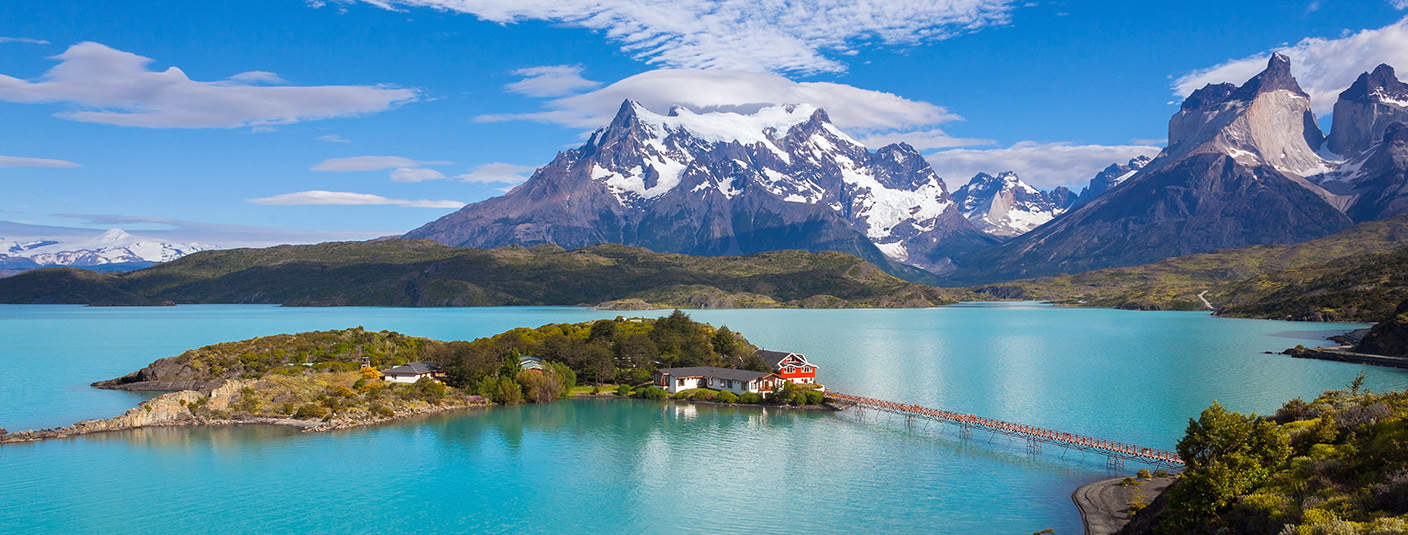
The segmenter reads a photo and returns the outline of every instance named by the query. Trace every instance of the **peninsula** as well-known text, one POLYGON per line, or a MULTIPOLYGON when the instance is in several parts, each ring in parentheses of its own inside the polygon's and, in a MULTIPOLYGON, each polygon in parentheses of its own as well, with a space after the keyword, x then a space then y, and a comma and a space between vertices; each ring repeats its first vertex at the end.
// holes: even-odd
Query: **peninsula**
POLYGON ((244 424, 284 425, 306 431, 324 431, 367 426, 420 415, 498 404, 544 403, 579 394, 734 403, 818 406, 824 401, 815 380, 815 367, 799 354, 760 350, 736 332, 693 321, 683 312, 659 318, 625 318, 517 329, 472 341, 444 341, 360 328, 276 335, 211 345, 163 358, 125 376, 91 383, 95 388, 165 392, 114 418, 83 421, 64 427, 8 433, 0 429, 0 443, 15 443, 145 427, 244 424), (592 386, 577 387, 579 380, 592 386))

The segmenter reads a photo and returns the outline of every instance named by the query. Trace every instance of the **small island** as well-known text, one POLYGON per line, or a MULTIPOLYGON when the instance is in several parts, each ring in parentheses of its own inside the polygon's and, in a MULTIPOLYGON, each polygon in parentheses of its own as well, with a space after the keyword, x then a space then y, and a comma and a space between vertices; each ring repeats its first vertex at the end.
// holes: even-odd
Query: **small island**
POLYGON ((804 408, 822 407, 821 385, 815 383, 816 366, 797 353, 761 350, 727 326, 716 328, 678 311, 663 318, 624 318, 516 329, 471 341, 444 341, 358 328, 276 335, 210 345, 158 360, 125 376, 92 383, 95 388, 165 392, 114 418, 82 421, 66 427, 8 433, 0 429, 0 445, 146 427, 245 424, 283 425, 306 431, 324 431, 367 426, 420 415, 498 404, 543 403, 574 396, 628 397, 736 404, 770 404, 804 408))

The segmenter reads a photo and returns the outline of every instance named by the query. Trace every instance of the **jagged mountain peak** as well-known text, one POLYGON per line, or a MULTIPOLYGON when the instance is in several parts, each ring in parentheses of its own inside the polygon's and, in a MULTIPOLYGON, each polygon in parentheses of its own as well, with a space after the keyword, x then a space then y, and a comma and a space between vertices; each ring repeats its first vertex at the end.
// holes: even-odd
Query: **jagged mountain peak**
POLYGON ((1249 100, 1259 94, 1279 90, 1285 90, 1308 98, 1308 94, 1301 88, 1291 72, 1291 61, 1289 57, 1279 52, 1271 54, 1265 69, 1238 88, 1235 96, 1245 100, 1249 100))
POLYGON ((1398 79, 1394 68, 1387 64, 1380 64, 1373 71, 1361 73, 1354 83, 1342 93, 1339 98, 1364 103, 1388 100, 1403 100, 1408 94, 1408 85, 1398 79))
POLYGON ((1408 83, 1398 80, 1394 68, 1386 64, 1381 64, 1372 71, 1362 73, 1353 84, 1339 95, 1333 111, 1333 125, 1325 147, 1331 152, 1351 160, 1382 140, 1384 135, 1393 123, 1408 122, 1408 83))
POLYGON ((1010 237, 1025 233, 1043 224, 1068 210, 1077 197, 1064 187, 1045 192, 1027 184, 1013 171, 1003 171, 995 174, 979 172, 968 183, 954 191, 952 196, 962 214, 978 229, 993 236, 1010 237))
POLYGON ((1317 152, 1324 139, 1310 107, 1310 99, 1291 75, 1289 58, 1277 53, 1271 57, 1265 70, 1238 87, 1227 84, 1210 84, 1190 95, 1169 122, 1169 143, 1158 159, 1160 168, 1165 168, 1190 155, 1212 153, 1230 156, 1245 165, 1267 164, 1281 171, 1303 177, 1316 175, 1328 171, 1330 166, 1317 152))
POLYGON ((407 234, 461 246, 484 247, 554 243, 568 248, 613 241, 659 250, 695 254, 731 254, 789 248, 844 250, 883 264, 886 259, 939 270, 950 262, 945 249, 958 242, 973 246, 991 243, 958 213, 942 182, 917 150, 907 144, 886 145, 873 152, 837 127, 822 108, 806 103, 756 105, 701 109, 678 105, 662 114, 627 99, 609 125, 595 132, 584 146, 564 152, 507 195, 474 204, 407 234))

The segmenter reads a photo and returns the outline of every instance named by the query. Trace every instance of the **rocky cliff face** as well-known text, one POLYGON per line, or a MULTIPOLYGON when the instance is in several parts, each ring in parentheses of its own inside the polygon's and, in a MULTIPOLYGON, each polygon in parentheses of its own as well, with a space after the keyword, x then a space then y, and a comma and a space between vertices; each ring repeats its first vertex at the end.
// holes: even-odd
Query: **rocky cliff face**
POLYGON ((1192 93, 1170 121, 1168 148, 1158 157, 1165 166, 1187 155, 1203 153, 1225 154, 1249 165, 1266 164, 1282 172, 1304 177, 1316 175, 1330 170, 1329 165, 1315 152, 1323 141, 1323 135, 1316 124, 1309 98, 1291 75, 1289 58, 1278 53, 1272 56, 1265 70, 1241 86, 1222 84, 1209 85, 1192 93))
POLYGON ((1123 164, 1114 163, 1102 170, 1089 180, 1088 185, 1082 189, 1075 201, 1072 208, 1089 203, 1093 199, 1109 191, 1131 177, 1150 162, 1151 158, 1144 156, 1138 156, 1123 164))
POLYGON ((663 116, 627 100, 609 126, 595 132, 583 146, 560 154, 522 185, 503 196, 476 203, 408 233, 406 237, 427 238, 454 246, 489 247, 550 243, 569 248, 611 242, 642 246, 658 251, 708 255, 734 255, 781 249, 832 250, 850 253, 883 265, 893 261, 941 271, 948 267, 952 253, 992 243, 963 217, 942 183, 917 151, 901 143, 871 152, 831 124, 824 111, 805 105, 765 107, 752 114, 725 112, 697 113, 680 107, 663 116))
POLYGON ((1014 172, 1008 171, 995 176, 981 172, 953 193, 953 200, 958 203, 960 212, 979 230, 994 236, 1009 237, 1021 235, 1049 221, 1068 210, 1075 201, 1076 195, 1063 186, 1048 192, 1039 190, 1025 183, 1014 172))
POLYGON ((1408 211, 1408 123, 1393 123, 1387 127, 1380 140, 1330 173, 1317 177, 1317 184, 1336 194, 1335 202, 1356 222, 1379 220, 1408 211))
POLYGON ((1313 150, 1322 141, 1306 96, 1290 75, 1289 60, 1277 54, 1269 60, 1267 69, 1241 86, 1226 84, 1209 85, 1191 94, 1169 123, 1169 145, 1160 155, 1118 186, 1056 220, 1004 244, 960 259, 967 269, 953 275, 955 282, 988 281, 1146 263, 1168 257, 1268 243, 1292 243, 1321 237, 1348 227, 1353 221, 1330 201, 1336 196, 1305 178, 1326 172, 1331 166, 1313 150))
POLYGON ((1392 66, 1381 64, 1371 72, 1361 74, 1351 86, 1341 93, 1334 107, 1331 133, 1327 140, 1327 149, 1346 158, 1353 158, 1380 141, 1391 125, 1398 122, 1408 123, 1408 85, 1398 79, 1392 66))
POLYGON ((1408 301, 1401 303, 1390 317, 1384 319, 1374 326, 1356 348, 1357 352, 1389 356, 1408 357, 1408 301))

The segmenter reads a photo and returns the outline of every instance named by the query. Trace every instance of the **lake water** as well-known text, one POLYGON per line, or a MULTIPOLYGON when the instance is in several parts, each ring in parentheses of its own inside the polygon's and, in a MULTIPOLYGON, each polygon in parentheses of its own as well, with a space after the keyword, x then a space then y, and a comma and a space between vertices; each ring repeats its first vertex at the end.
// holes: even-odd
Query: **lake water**
MULTIPOLYGON (((326 434, 296 434, 273 428, 153 429, 0 448, 0 532, 325 532, 644 533, 678 529, 688 532, 1030 533, 1045 528, 1078 534, 1081 521, 1068 496, 1080 484, 1109 476, 1102 457, 1046 448, 1039 457, 1027 456, 1025 444, 976 433, 966 440, 940 425, 907 429, 902 421, 839 414, 615 400, 579 400, 430 417, 381 427, 326 434)), ((1216 399, 1233 410, 1267 413, 1288 399, 1343 386, 1362 370, 1372 390, 1408 388, 1408 372, 1263 354, 1299 344, 1312 345, 1355 325, 1220 319, 1201 313, 1067 309, 1025 304, 975 305, 918 310, 692 310, 693 318, 736 329, 760 346, 801 352, 820 365, 820 380, 836 391, 909 402, 1172 450, 1190 418, 1216 399)), ((91 389, 87 383, 128 373, 155 359, 207 344, 277 333, 362 326, 444 339, 471 339, 516 327, 614 317, 619 313, 573 308, 402 309, 221 306, 118 308, 0 305, 0 426, 15 431, 119 414, 145 397, 139 394, 91 389)))

